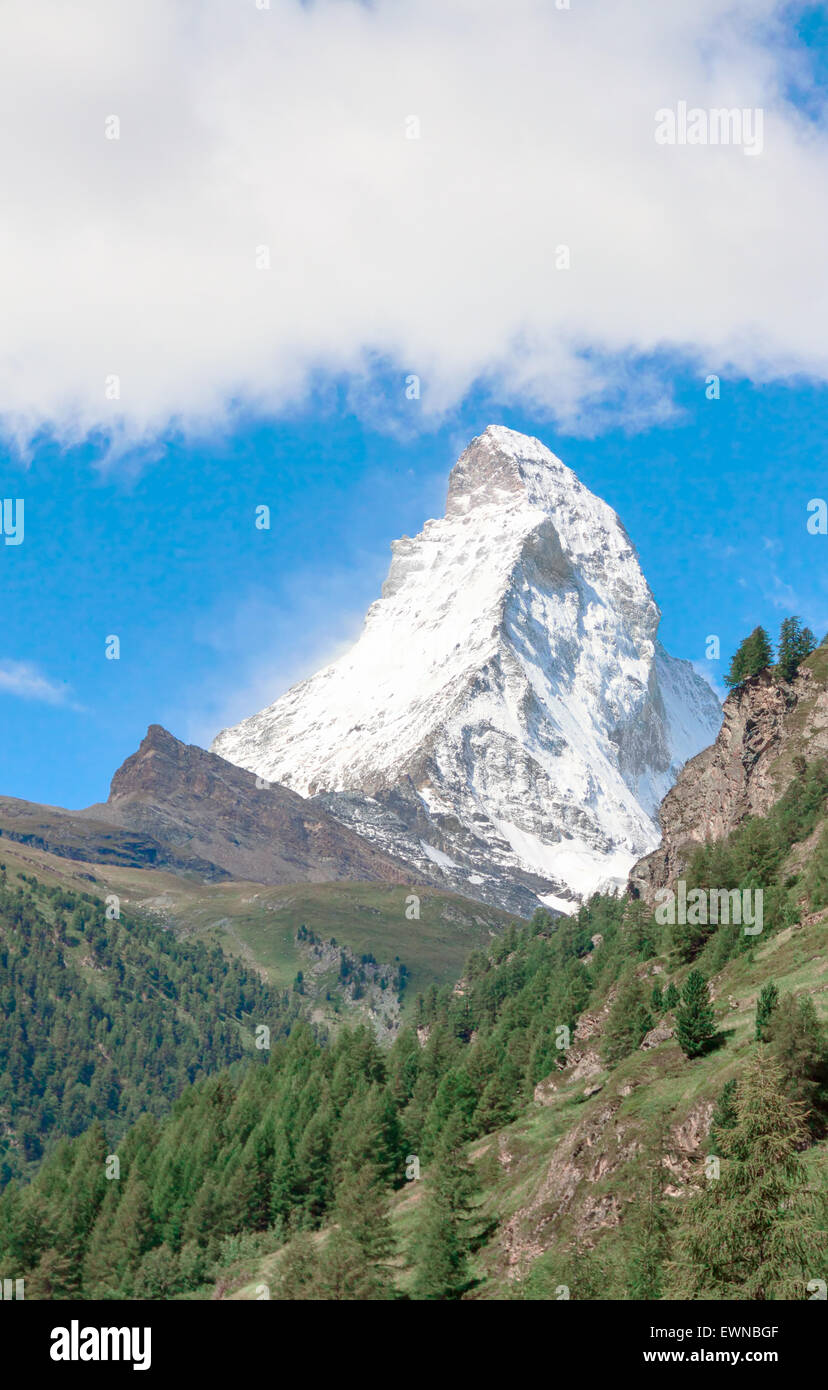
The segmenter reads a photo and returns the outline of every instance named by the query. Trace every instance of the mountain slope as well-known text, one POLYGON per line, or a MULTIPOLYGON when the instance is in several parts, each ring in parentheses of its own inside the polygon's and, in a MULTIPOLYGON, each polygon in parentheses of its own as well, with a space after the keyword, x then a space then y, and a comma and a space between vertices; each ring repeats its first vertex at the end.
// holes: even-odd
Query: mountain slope
POLYGON ((687 663, 669 658, 657 641, 659 613, 628 537, 615 513, 537 440, 491 426, 466 449, 451 474, 445 518, 427 522, 420 536, 398 540, 381 598, 369 609, 361 639, 346 655, 241 724, 218 735, 211 749, 232 762, 308 795, 368 838, 457 890, 528 914, 539 900, 563 907, 607 881, 622 882, 632 862, 657 842, 655 811, 682 763, 714 738, 721 718, 717 698, 687 663))
POLYGON ((660 808, 662 839, 658 847, 631 869, 630 880, 633 892, 651 903, 657 890, 671 884, 685 871, 694 849, 708 840, 718 840, 732 833, 748 816, 765 815, 793 781, 804 760, 828 756, 828 646, 824 643, 802 664, 792 682, 780 680, 771 667, 754 676, 730 694, 724 704, 723 723, 715 742, 687 763, 660 808))
MULTIPOLYGON (((369 958, 389 967, 389 976, 404 968, 406 985, 392 1011, 405 1019, 418 992, 455 981, 470 950, 485 949, 509 924, 511 917, 502 910, 428 885, 345 880, 269 885, 235 878, 211 865, 212 873, 203 875, 136 854, 110 854, 98 861, 100 821, 88 839, 47 815, 35 817, 40 830, 56 840, 54 852, 28 839, 14 840, 6 833, 0 841, 0 863, 23 884, 35 877, 43 887, 94 895, 100 899, 115 893, 123 909, 193 945, 197 942, 236 958, 277 990, 294 989, 299 970, 306 981, 300 1000, 312 1020, 333 1028, 361 1017, 383 1032, 387 1008, 375 1009, 369 992, 354 999, 353 976, 333 978, 302 938, 304 933, 337 946, 361 962, 369 958)), ((172 853, 162 844, 115 829, 127 845, 156 845, 160 854, 172 853)), ((73 813, 65 813, 70 827, 74 827, 73 813)))
POLYGON ((194 855, 235 877, 267 884, 348 880, 400 883, 410 877, 407 869, 293 791, 277 785, 260 786, 251 774, 196 746, 183 744, 159 725, 151 725, 138 750, 114 774, 108 801, 74 815, 86 817, 93 829, 100 819, 149 836, 180 854, 194 855))
POLYGON ((41 1156, 61 1137, 75 1135, 97 1118, 115 1140, 143 1114, 162 1116, 186 1085, 254 1052, 254 1027, 264 1022, 277 1038, 298 1014, 300 1001, 269 987, 251 967, 199 942, 181 942, 159 925, 123 909, 115 919, 102 899, 58 883, 53 886, 21 868, 0 850, 0 1188, 12 1176, 31 1174, 41 1156))
MULTIPOLYGON (((765 928, 758 937, 716 922, 688 952, 685 936, 634 899, 596 895, 570 919, 543 914, 472 951, 454 988, 428 989, 390 1047, 380 1047, 368 1029, 344 1030, 322 1045, 301 1025, 256 1063, 189 1088, 160 1127, 140 1120, 119 1147, 124 1181, 108 1185, 103 1176, 104 1137, 93 1130, 48 1160, 29 1186, 0 1197, 0 1275, 27 1277, 27 1297, 260 1298, 264 1282, 273 1298, 321 1298, 338 1277, 338 1299, 419 1295, 417 1279, 433 1248, 422 1241, 423 1206, 439 1172, 447 1183, 443 1144, 448 1134, 457 1166, 468 1144, 482 1190, 468 1282, 430 1297, 559 1299, 563 1284, 577 1300, 670 1298, 674 1278, 703 1275, 699 1296, 745 1297, 737 1271, 762 1269, 768 1297, 807 1299, 827 1272, 822 1238, 828 1127, 828 985, 824 949, 828 896, 828 762, 822 755, 808 763, 799 750, 823 739, 822 696, 806 678, 778 757, 789 758, 794 778, 770 796, 765 816, 735 826, 714 848, 719 886, 764 885, 765 928), (711 1191, 704 1160, 720 1155, 723 1178, 756 1179, 779 1167, 779 1147, 769 1148, 767 1126, 786 1125, 787 1149, 802 1168, 782 1203, 766 1203, 761 1218, 780 1238, 771 1258, 752 1235, 741 1248, 735 1277, 727 1260, 698 1269, 681 1261, 690 1191, 711 1191), (399 1249, 380 1295, 365 1294, 366 1254, 352 1251, 345 1267, 334 1237, 347 1221, 375 1229, 389 1200, 399 1249), (773 1114, 750 1112, 751 1151, 728 1148, 727 1090, 738 1109, 747 1073, 769 1076, 773 1114), (688 986, 699 971, 713 1011, 702 1051, 678 1044, 678 995, 698 997, 688 986), (67 1230, 54 1219, 71 1172, 101 1175, 79 1227, 67 1230), (801 1222, 809 1246, 804 1264, 785 1234, 801 1222), (136 1187, 151 1215, 151 1230, 136 1229, 136 1187), (765 1002, 763 1042, 756 1038, 759 992, 765 1002), (315 1231, 290 1239, 296 1214, 315 1231)), ((224 895, 236 887, 220 882, 209 893, 224 895)), ((824 649, 809 659, 814 680, 824 649)), ((786 702, 792 691, 769 674, 786 702)), ((112 875, 147 873, 114 865, 112 875)))

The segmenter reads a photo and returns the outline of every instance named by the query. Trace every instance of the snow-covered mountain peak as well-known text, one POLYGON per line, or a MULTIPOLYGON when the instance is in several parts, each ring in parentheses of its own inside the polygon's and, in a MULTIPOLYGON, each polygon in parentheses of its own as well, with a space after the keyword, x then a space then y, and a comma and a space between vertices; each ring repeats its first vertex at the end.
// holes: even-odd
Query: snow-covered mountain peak
POLYGON ((556 501, 569 491, 574 493, 581 486, 575 474, 538 440, 502 426, 491 425, 472 441, 460 457, 450 473, 446 515, 464 514, 474 507, 501 505, 516 495, 539 505, 556 501))
POLYGON ((466 893, 528 909, 538 895, 557 904, 624 875, 629 864, 657 842, 656 809, 683 761, 713 740, 722 716, 716 696, 688 665, 666 656, 657 641, 659 613, 631 542, 616 514, 538 440, 492 425, 469 445, 451 472, 445 517, 426 522, 419 535, 394 541, 389 575, 355 646, 341 658, 214 741, 213 752, 306 795, 321 796, 327 808, 397 855, 466 893))

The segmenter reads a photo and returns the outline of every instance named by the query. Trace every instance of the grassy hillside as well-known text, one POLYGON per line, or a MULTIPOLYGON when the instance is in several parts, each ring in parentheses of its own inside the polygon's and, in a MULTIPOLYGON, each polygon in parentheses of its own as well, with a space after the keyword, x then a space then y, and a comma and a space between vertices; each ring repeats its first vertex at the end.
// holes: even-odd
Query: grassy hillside
POLYGON ((498 909, 431 888, 369 883, 304 884, 274 887, 242 882, 205 883, 161 870, 81 863, 5 840, 1 851, 11 873, 35 873, 45 885, 64 885, 102 896, 116 892, 126 908, 171 930, 181 939, 218 947, 258 971, 276 989, 291 989, 300 969, 309 979, 309 995, 320 1020, 330 1024, 351 1015, 367 1016, 367 1011, 342 1002, 336 979, 319 971, 317 999, 311 989, 316 975, 307 949, 295 938, 302 925, 325 941, 333 938, 358 958, 370 953, 381 964, 406 966, 407 984, 401 1001, 403 1018, 409 1015, 415 997, 433 983, 441 985, 455 981, 470 951, 483 948, 514 919, 498 909), (419 918, 406 916, 417 907, 419 918))
MULTIPOLYGON (((638 907, 595 901, 578 924, 560 925, 556 935, 567 934, 590 989, 563 1066, 532 1065, 545 989, 537 989, 545 968, 541 955, 528 969, 532 946, 520 946, 491 970, 472 960, 458 996, 431 1006, 427 1048, 448 1046, 440 1028, 471 1037, 498 995, 494 1036, 502 1029, 505 1057, 528 1068, 504 1101, 517 1115, 511 1124, 492 1125, 473 1108, 467 1131, 490 1128, 491 1133, 467 1143, 480 1190, 466 1298, 558 1297, 561 1287, 579 1299, 631 1298, 630 1270, 641 1238, 641 1197, 658 1168, 664 1208, 664 1266, 669 1283, 674 1234, 711 1149, 711 1120, 728 1083, 738 1082, 758 1049, 774 1055, 774 1043, 756 1043, 758 996, 771 984, 778 992, 777 1018, 790 1015, 793 1000, 809 1000, 823 1027, 821 1063, 813 1068, 808 1136, 799 1147, 805 1171, 804 1195, 816 1206, 824 1236, 828 1167, 828 1047, 828 969, 823 857, 827 837, 825 767, 818 763, 799 771, 791 788, 767 818, 747 823, 727 841, 698 854, 689 881, 702 882, 714 856, 721 885, 756 884, 760 866, 766 901, 765 928, 758 939, 722 926, 689 941, 685 932, 659 925, 638 907), (697 1058, 686 1057, 675 1036, 675 1009, 653 1008, 649 1022, 662 1029, 608 1062, 607 1036, 625 969, 631 968, 646 1002, 655 984, 662 994, 671 983, 680 991, 691 971, 703 965, 714 1012, 715 1044, 697 1058), (484 982, 487 998, 473 999, 484 982), (462 1020, 463 999, 472 1018, 462 1020)), ((428 1111, 412 1129, 410 1147, 424 1153, 424 1178, 399 1185, 389 1207, 397 1243, 393 1284, 402 1296, 416 1296, 419 1236, 429 1179, 428 1111)), ((245 1237, 247 1248, 216 1270, 216 1289, 223 1298, 260 1297, 262 1285, 278 1290, 287 1247, 262 1233, 245 1237)), ((826 1252, 815 1237, 809 1245, 812 1277, 825 1278, 826 1252)), ((323 1256, 332 1227, 315 1237, 323 1256)), ((567 1010, 560 994, 555 1013, 563 1020, 567 1010)), ((430 1116, 439 1108, 439 1086, 434 1089, 430 1116)), ((463 1104, 463 1090, 455 1084, 454 1096, 463 1104)))
MULTIPOLYGON (((49 1158, 26 1189, 10 1185, 0 1202, 0 1277, 26 1277, 28 1297, 363 1299, 651 1298, 806 1299, 813 1281, 828 1276, 825 1203, 828 1121, 828 979, 824 858, 828 821, 828 770, 800 759, 791 785, 766 817, 746 820, 726 842, 700 848, 687 873, 691 885, 765 893, 763 930, 755 936, 732 924, 693 927, 653 915, 643 902, 597 895, 574 918, 554 919, 544 912, 499 934, 476 922, 481 937, 454 983, 429 982, 390 1047, 380 1045, 373 1027, 341 1028, 328 1043, 301 1023, 258 1064, 206 1079, 185 1090, 166 1119, 141 1118, 119 1144, 120 1181, 105 1177, 106 1139, 93 1127, 49 1158)), ((278 924, 281 912, 306 913, 314 894, 238 885, 202 889, 153 882, 156 913, 172 912, 192 938, 219 930, 249 951, 270 952, 269 971, 292 969, 290 941, 278 924)), ((359 932, 374 907, 377 936, 352 940, 393 945, 426 922, 438 943, 444 917, 407 920, 402 902, 351 889, 337 900, 344 931, 359 932)))
MULTIPOLYGON (((673 1037, 643 1052, 639 1047, 615 1067, 601 1065, 601 1031, 575 1043, 582 1060, 537 1086, 538 1099, 525 1103, 517 1120, 468 1145, 480 1187, 478 1224, 482 1231, 471 1259, 469 1299, 555 1298, 563 1285, 574 1299, 623 1299, 628 1297, 627 1276, 634 1246, 638 1196, 645 1186, 648 1164, 661 1161, 665 1169, 666 1201, 676 1219, 709 1150, 707 1138, 711 1113, 727 1081, 738 1077, 753 1050, 756 1003, 761 986, 773 979, 783 995, 801 990, 812 998, 822 1021, 828 1021, 828 961, 824 950, 828 912, 774 935, 751 955, 731 962, 711 983, 717 1024, 726 1037, 725 1045, 690 1063, 673 1037)), ((247 1300, 261 1297, 263 1285, 275 1293, 285 1252, 284 1241, 263 1234, 227 1244, 208 1295, 247 1300)), ((427 1181, 427 1165, 422 1180, 407 1182, 393 1194, 390 1211, 397 1245, 394 1282, 399 1293, 410 1297, 416 1269, 416 1239, 427 1181)), ((828 1143, 823 1137, 809 1146, 804 1156, 815 1195, 828 1189, 828 1143)), ((657 957, 639 968, 643 977, 663 981, 664 958, 657 957)), ((814 1250, 814 1277, 825 1277, 825 1254, 814 1250)), ((316 1238, 323 1250, 330 1231, 324 1230, 316 1238)), ((671 975, 679 984, 686 968, 671 975)))

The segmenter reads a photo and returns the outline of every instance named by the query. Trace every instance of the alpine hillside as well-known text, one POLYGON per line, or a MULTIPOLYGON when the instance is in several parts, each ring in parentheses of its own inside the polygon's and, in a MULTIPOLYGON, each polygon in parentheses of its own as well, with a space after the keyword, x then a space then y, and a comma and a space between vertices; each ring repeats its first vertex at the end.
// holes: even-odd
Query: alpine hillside
POLYGON ((828 648, 823 644, 799 668, 789 681, 782 681, 773 667, 766 667, 739 685, 724 703, 722 727, 714 743, 687 763, 659 810, 662 836, 659 846, 635 865, 630 874, 631 891, 652 904, 659 889, 673 885, 686 870, 698 847, 734 833, 754 817, 766 815, 778 800, 794 784, 806 761, 828 756, 828 648))
POLYGON ((261 712, 218 734, 212 752, 315 801, 383 850, 447 887, 528 915, 539 903, 565 911, 600 887, 623 884, 631 864, 658 844, 657 807, 685 761, 714 740, 721 722, 720 702, 687 662, 670 658, 657 640, 660 613, 620 518, 538 440, 492 425, 466 448, 450 475, 446 515, 392 544, 393 559, 380 599, 369 608, 361 638, 349 652, 261 712))

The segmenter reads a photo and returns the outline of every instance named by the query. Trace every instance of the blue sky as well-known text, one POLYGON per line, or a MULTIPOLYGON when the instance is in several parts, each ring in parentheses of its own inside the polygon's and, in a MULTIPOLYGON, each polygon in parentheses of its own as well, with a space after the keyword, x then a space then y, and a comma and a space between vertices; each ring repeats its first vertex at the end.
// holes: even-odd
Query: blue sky
POLYGON ((0 269, 0 497, 25 499, 25 543, 0 546, 0 793, 77 807, 106 797, 110 776, 155 721, 203 745, 223 726, 257 710, 353 640, 387 570, 390 541, 442 513, 448 472, 465 443, 492 422, 537 435, 622 516, 663 612, 663 643, 720 682, 730 650, 751 627, 797 612, 821 637, 828 629, 827 538, 806 533, 807 502, 828 493, 828 275, 828 8, 779 0, 597 0, 520 0, 513 8, 485 0, 272 0, 268 9, 218 0, 109 0, 104 27, 96 0, 44 7, 6 0, 0 86, 22 136, 6 150, 0 269), (657 141, 658 113, 678 106, 763 112, 761 149, 729 141, 692 146, 657 141), (704 665, 707 635, 719 635, 723 661, 704 665), (409 372, 422 378, 421 400, 404 397, 409 372), (721 399, 705 399, 707 374, 721 376, 721 399), (258 504, 272 510, 270 531, 253 526, 258 504), (120 637, 120 661, 105 660, 105 638, 120 637))
POLYGON ((775 630, 783 615, 797 611, 821 636, 828 629, 827 538, 806 533, 807 502, 828 491, 828 389, 765 387, 723 381, 719 401, 706 400, 703 379, 677 383, 678 419, 637 433, 613 428, 594 438, 568 437, 526 412, 470 400, 438 429, 399 437, 368 428, 335 396, 278 425, 255 423, 190 448, 172 444, 138 472, 100 468, 100 448, 39 449, 25 472, 6 456, 0 475, 1 495, 25 498, 25 543, 1 548, 5 659, 37 669, 55 688, 49 700, 0 691, 3 726, 0 787, 8 795, 76 807, 104 798, 113 769, 136 747, 150 722, 162 722, 181 738, 204 743, 227 721, 254 711, 352 639, 385 574, 392 538, 417 532, 428 517, 442 514, 447 474, 461 445, 492 421, 538 435, 617 510, 630 533, 663 614, 661 637, 671 652, 702 664, 720 682, 723 663, 705 663, 705 638, 719 634, 724 658, 757 621, 775 630), (120 661, 105 660, 104 639, 114 632, 122 640, 120 661), (271 531, 254 528, 255 507, 271 506, 271 531))

